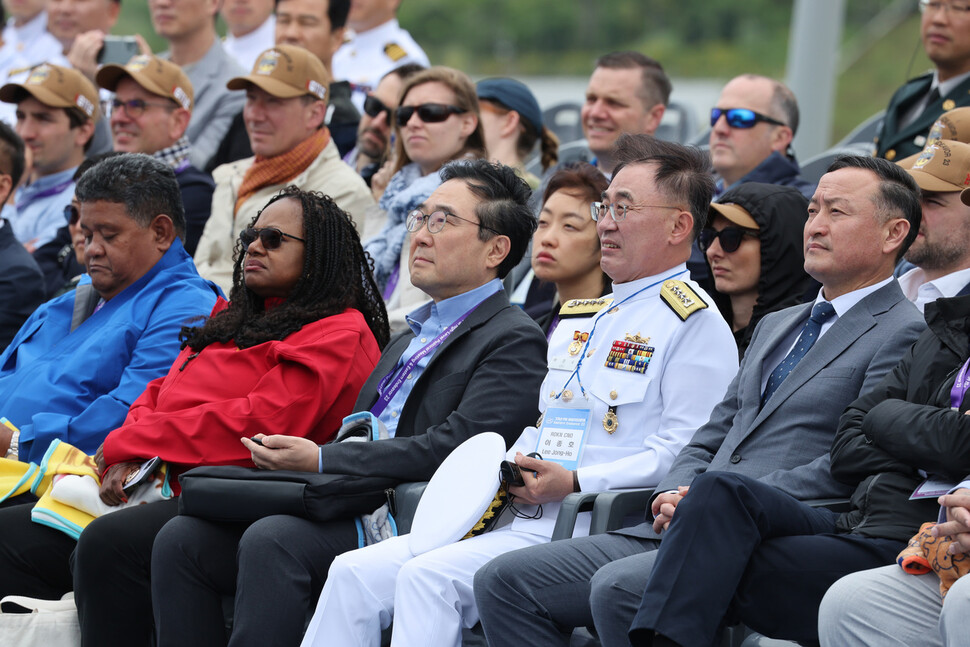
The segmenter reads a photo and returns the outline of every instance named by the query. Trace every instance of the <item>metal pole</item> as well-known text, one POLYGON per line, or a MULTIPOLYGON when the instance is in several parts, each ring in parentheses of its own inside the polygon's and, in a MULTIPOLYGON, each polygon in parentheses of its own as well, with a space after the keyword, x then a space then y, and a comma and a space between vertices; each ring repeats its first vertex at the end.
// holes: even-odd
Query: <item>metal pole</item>
POLYGON ((790 33, 787 66, 787 83, 797 98, 800 112, 800 124, 793 146, 800 160, 805 160, 829 148, 836 87, 839 68, 838 63, 845 9, 845 0, 795 0, 793 9, 790 33))

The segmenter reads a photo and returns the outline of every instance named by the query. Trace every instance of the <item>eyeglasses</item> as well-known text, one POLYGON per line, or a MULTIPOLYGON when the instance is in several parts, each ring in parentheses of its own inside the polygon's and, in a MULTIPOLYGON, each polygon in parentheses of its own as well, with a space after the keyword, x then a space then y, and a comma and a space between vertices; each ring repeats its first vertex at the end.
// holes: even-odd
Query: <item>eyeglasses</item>
POLYGON ((176 108, 175 103, 168 101, 149 102, 141 99, 133 99, 126 101, 122 101, 116 98, 111 101, 112 110, 124 109, 129 118, 136 119, 140 117, 148 107, 176 108))
POLYGON ((68 221, 69 225, 73 226, 77 224, 79 220, 79 210, 74 204, 70 204, 65 206, 63 212, 66 220, 68 221))
POLYGON ((731 128, 748 129, 752 128, 759 122, 766 122, 774 125, 785 126, 786 124, 775 119, 748 109, 738 108, 723 109, 714 107, 711 111, 711 116, 710 123, 713 128, 723 113, 727 123, 731 128))
POLYGON ((970 13, 970 3, 966 2, 946 2, 938 0, 919 0, 918 4, 920 12, 924 13, 928 10, 935 12, 942 10, 951 13, 959 15, 965 15, 970 13))
POLYGON ((459 216, 455 214, 442 211, 435 211, 428 215, 424 214, 420 209, 414 209, 408 215, 406 221, 406 227, 409 232, 414 233, 420 231, 423 224, 427 221, 427 229, 432 234, 439 233, 444 228, 448 217, 451 217, 490 231, 498 235, 502 235, 500 232, 479 222, 475 222, 459 216))
POLYGON ((380 100, 372 95, 367 95, 365 98, 363 108, 365 114, 372 118, 377 118, 382 112, 386 114, 384 119, 387 126, 391 126, 391 115, 393 111, 380 100))
POLYGON ((592 202, 590 205, 591 218, 596 222, 605 217, 607 210, 615 222, 619 222, 625 219, 628 211, 633 210, 638 210, 646 208, 658 208, 675 209, 680 210, 681 208, 677 206, 667 205, 651 205, 643 204, 639 205, 615 204, 608 204, 601 202, 592 202))
POLYGON ((467 110, 451 105, 434 103, 427 103, 416 106, 402 106, 397 108, 395 112, 396 122, 399 127, 404 127, 410 120, 413 114, 416 112, 420 120, 426 123, 437 123, 445 121, 453 114, 461 114, 467 112, 467 110))
POLYGON ((732 253, 738 250, 744 237, 747 236, 758 238, 758 233, 750 229, 739 227, 726 227, 718 231, 711 228, 706 228, 701 231, 698 240, 701 249, 705 254, 715 240, 719 240, 721 248, 725 253, 732 253))
POLYGON ((248 248, 258 237, 265 250, 275 250, 281 246, 284 237, 289 238, 300 242, 307 243, 304 239, 285 233, 275 228, 270 227, 257 229, 257 228, 250 227, 240 232, 239 237, 244 249, 248 248))

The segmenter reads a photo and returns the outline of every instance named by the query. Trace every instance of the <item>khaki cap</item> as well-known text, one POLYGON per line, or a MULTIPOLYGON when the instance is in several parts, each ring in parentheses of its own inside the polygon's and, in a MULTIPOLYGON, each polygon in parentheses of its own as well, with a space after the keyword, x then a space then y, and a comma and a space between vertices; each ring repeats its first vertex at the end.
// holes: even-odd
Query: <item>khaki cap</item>
POLYGON ((715 215, 719 214, 733 223, 743 227, 756 230, 760 229, 758 224, 746 209, 734 203, 711 203, 709 213, 712 219, 715 215))
POLYGON ((98 91, 88 79, 75 70, 47 63, 43 63, 31 69, 29 76, 24 83, 9 83, 0 87, 0 102, 17 103, 24 99, 24 93, 28 94, 46 106, 57 108, 75 108, 79 110, 91 120, 97 120, 100 116, 98 91))
POLYGON ((930 145, 942 140, 952 140, 970 144, 970 107, 958 107, 942 114, 930 129, 927 136, 926 145, 930 145))
POLYGON ((96 74, 96 80, 99 86, 113 92, 122 78, 130 78, 147 91, 162 97, 171 99, 184 109, 191 111, 193 106, 194 90, 188 78, 179 65, 152 55, 139 54, 133 57, 124 65, 110 64, 102 66, 96 74))
POLYGON ((248 76, 231 78, 227 83, 227 88, 234 90, 244 90, 251 84, 278 98, 289 98, 310 95, 326 101, 331 78, 320 59, 305 49, 291 45, 278 45, 261 53, 248 76))
POLYGON ((970 186, 970 145, 955 141, 943 140, 925 148, 907 171, 911 174, 920 188, 927 191, 946 192, 962 191, 965 187, 970 186))

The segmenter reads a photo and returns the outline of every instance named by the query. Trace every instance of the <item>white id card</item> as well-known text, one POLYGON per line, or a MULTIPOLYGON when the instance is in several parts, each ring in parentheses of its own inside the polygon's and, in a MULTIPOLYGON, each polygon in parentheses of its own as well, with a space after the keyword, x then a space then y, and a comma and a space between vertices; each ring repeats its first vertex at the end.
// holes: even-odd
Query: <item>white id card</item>
POLYGON ((931 476, 923 481, 910 496, 910 500, 917 500, 927 498, 937 498, 949 492, 957 483, 935 479, 931 476))
POLYGON ((537 445, 536 452, 545 460, 551 460, 560 464, 568 470, 577 470, 589 424, 591 413, 590 409, 550 407, 544 412, 537 445))

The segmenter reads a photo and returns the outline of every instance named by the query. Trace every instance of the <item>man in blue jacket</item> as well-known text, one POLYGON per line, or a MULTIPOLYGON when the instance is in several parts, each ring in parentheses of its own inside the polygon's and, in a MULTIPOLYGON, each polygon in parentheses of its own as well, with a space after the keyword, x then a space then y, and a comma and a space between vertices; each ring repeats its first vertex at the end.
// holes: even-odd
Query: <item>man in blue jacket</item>
POLYGON ((150 381, 165 374, 179 351, 181 327, 211 312, 218 289, 200 277, 181 243, 186 225, 180 193, 171 167, 145 155, 124 154, 104 160, 85 173, 75 188, 80 204, 80 224, 85 235, 85 262, 87 271, 76 290, 44 304, 27 320, 0 358, 0 414, 18 429, 0 428, 0 456, 10 451, 21 460, 39 462, 54 438, 71 444, 92 455, 108 433, 122 423, 130 405, 150 381))

